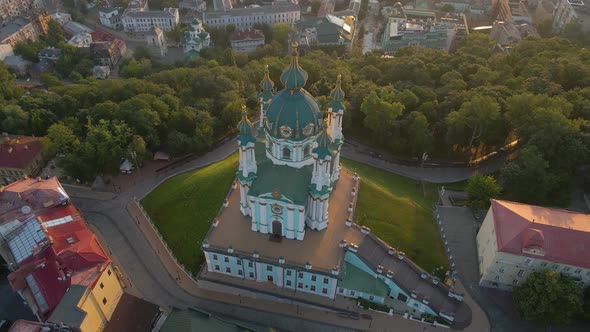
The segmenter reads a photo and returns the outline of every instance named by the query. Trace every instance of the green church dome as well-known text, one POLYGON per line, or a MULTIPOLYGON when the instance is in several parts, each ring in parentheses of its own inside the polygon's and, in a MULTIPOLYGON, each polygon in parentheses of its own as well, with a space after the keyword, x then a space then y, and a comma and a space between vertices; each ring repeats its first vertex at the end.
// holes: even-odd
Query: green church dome
POLYGON ((324 121, 322 129, 320 133, 316 138, 317 146, 312 152, 317 153, 320 159, 324 159, 328 156, 332 156, 331 147, 332 143, 332 139, 327 131, 327 123, 328 122, 324 121))
POLYGON ((336 83, 336 87, 331 91, 330 95, 332 99, 332 100, 340 102, 344 99, 345 94, 341 87, 341 76, 342 75, 338 74, 337 82, 336 83))
POLYGON ((317 101, 306 91, 302 89, 298 90, 287 90, 285 89, 278 92, 273 98, 266 113, 265 124, 267 132, 273 137, 280 139, 287 139, 293 141, 299 141, 315 135, 319 132, 321 123, 322 116, 317 101))
POLYGON ((297 50, 298 44, 294 41, 291 46, 292 50, 291 62, 289 66, 285 69, 281 75, 280 80, 283 84, 286 89, 293 90, 297 90, 305 86, 308 76, 307 72, 299 66, 298 57, 298 52, 297 50))
POLYGON ((245 104, 242 107, 242 117, 241 121, 237 125, 239 132, 238 139, 243 146, 251 142, 255 142, 255 137, 252 135, 255 130, 253 125, 250 121, 247 116, 247 110, 245 104))
POLYGON ((265 65, 265 74, 263 80, 261 81, 259 86, 261 87, 263 91, 271 91, 274 87, 274 82, 270 79, 269 74, 269 66, 267 65, 265 65))
POLYGON ((290 66, 286 68, 281 76, 281 81, 286 87, 277 93, 272 99, 265 116, 265 126, 268 133, 273 137, 280 139, 287 139, 293 141, 300 141, 316 135, 320 130, 322 116, 320 110, 318 102, 308 92, 303 89, 308 76, 306 72, 300 67, 298 62, 297 43, 292 43, 292 49, 293 51, 290 66))

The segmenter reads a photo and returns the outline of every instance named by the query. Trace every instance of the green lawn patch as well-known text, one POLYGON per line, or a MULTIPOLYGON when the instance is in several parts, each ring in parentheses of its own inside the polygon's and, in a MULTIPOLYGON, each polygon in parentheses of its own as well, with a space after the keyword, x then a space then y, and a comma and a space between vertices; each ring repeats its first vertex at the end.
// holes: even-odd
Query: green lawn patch
POLYGON ((166 242, 181 264, 185 265, 191 272, 197 272, 205 258, 200 251, 200 246, 227 193, 234 178, 238 164, 238 154, 234 153, 224 160, 202 168, 180 174, 171 178, 163 183, 142 200, 142 204, 166 242))
POLYGON ((355 215, 355 219, 358 224, 369 227, 373 233, 392 246, 401 250, 416 263, 430 273, 437 267, 443 266, 446 271, 448 263, 437 226, 433 219, 432 208, 437 199, 437 190, 440 185, 426 184, 426 197, 424 197, 420 182, 397 175, 389 172, 347 159, 342 159, 343 166, 356 173, 361 177, 361 185, 355 215))

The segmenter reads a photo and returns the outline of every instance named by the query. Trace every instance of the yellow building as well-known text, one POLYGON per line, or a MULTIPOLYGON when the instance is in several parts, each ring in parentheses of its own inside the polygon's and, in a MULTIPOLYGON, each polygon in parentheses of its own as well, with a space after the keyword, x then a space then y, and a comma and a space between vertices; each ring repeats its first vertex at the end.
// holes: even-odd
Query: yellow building
POLYGON ((86 286, 74 284, 68 289, 48 320, 49 322, 62 323, 70 327, 74 327, 78 328, 83 332, 95 332, 102 331, 111 317, 123 293, 123 289, 112 267, 112 264, 108 264, 94 284, 86 286))
POLYGON ((530 273, 544 269, 551 269, 573 278, 582 287, 590 286, 590 256, 587 251, 590 246, 590 215, 563 210, 546 208, 530 205, 506 201, 492 200, 490 208, 477 235, 477 243, 480 277, 480 286, 510 290, 515 286, 521 285, 527 278, 530 273))

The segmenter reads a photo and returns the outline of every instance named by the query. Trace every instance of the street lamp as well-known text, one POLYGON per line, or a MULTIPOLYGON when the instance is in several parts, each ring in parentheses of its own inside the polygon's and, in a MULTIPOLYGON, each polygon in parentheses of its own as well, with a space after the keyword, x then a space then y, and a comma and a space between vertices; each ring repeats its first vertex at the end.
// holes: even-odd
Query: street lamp
POLYGON ((425 152, 424 152, 421 158, 421 180, 422 184, 423 194, 424 198, 426 196, 425 193, 424 176, 423 169, 425 161, 429 158, 428 154, 425 152))

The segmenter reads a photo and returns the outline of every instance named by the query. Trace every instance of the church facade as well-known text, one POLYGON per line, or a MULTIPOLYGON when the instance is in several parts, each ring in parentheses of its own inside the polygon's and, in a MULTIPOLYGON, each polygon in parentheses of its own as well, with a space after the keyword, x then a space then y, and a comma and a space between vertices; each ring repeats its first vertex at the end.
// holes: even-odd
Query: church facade
POLYGON ((353 222, 360 182, 358 176, 340 167, 340 156, 343 143, 342 124, 345 96, 339 75, 330 94, 326 109, 322 113, 318 101, 304 89, 308 75, 299 64, 297 44, 293 42, 290 64, 279 77, 284 89, 277 92, 266 67, 264 77, 260 84, 260 119, 258 127, 251 123, 244 105, 238 128, 239 165, 235 180, 225 202, 201 246, 208 267, 200 272, 199 278, 214 282, 222 277, 225 284, 235 281, 238 287, 256 289, 260 283, 269 283, 277 287, 333 299, 339 296, 364 299, 389 306, 404 305, 415 315, 429 314, 463 326, 471 319, 471 311, 462 301, 463 297, 407 259, 403 253, 391 247, 372 234, 368 228, 359 226, 353 222))

